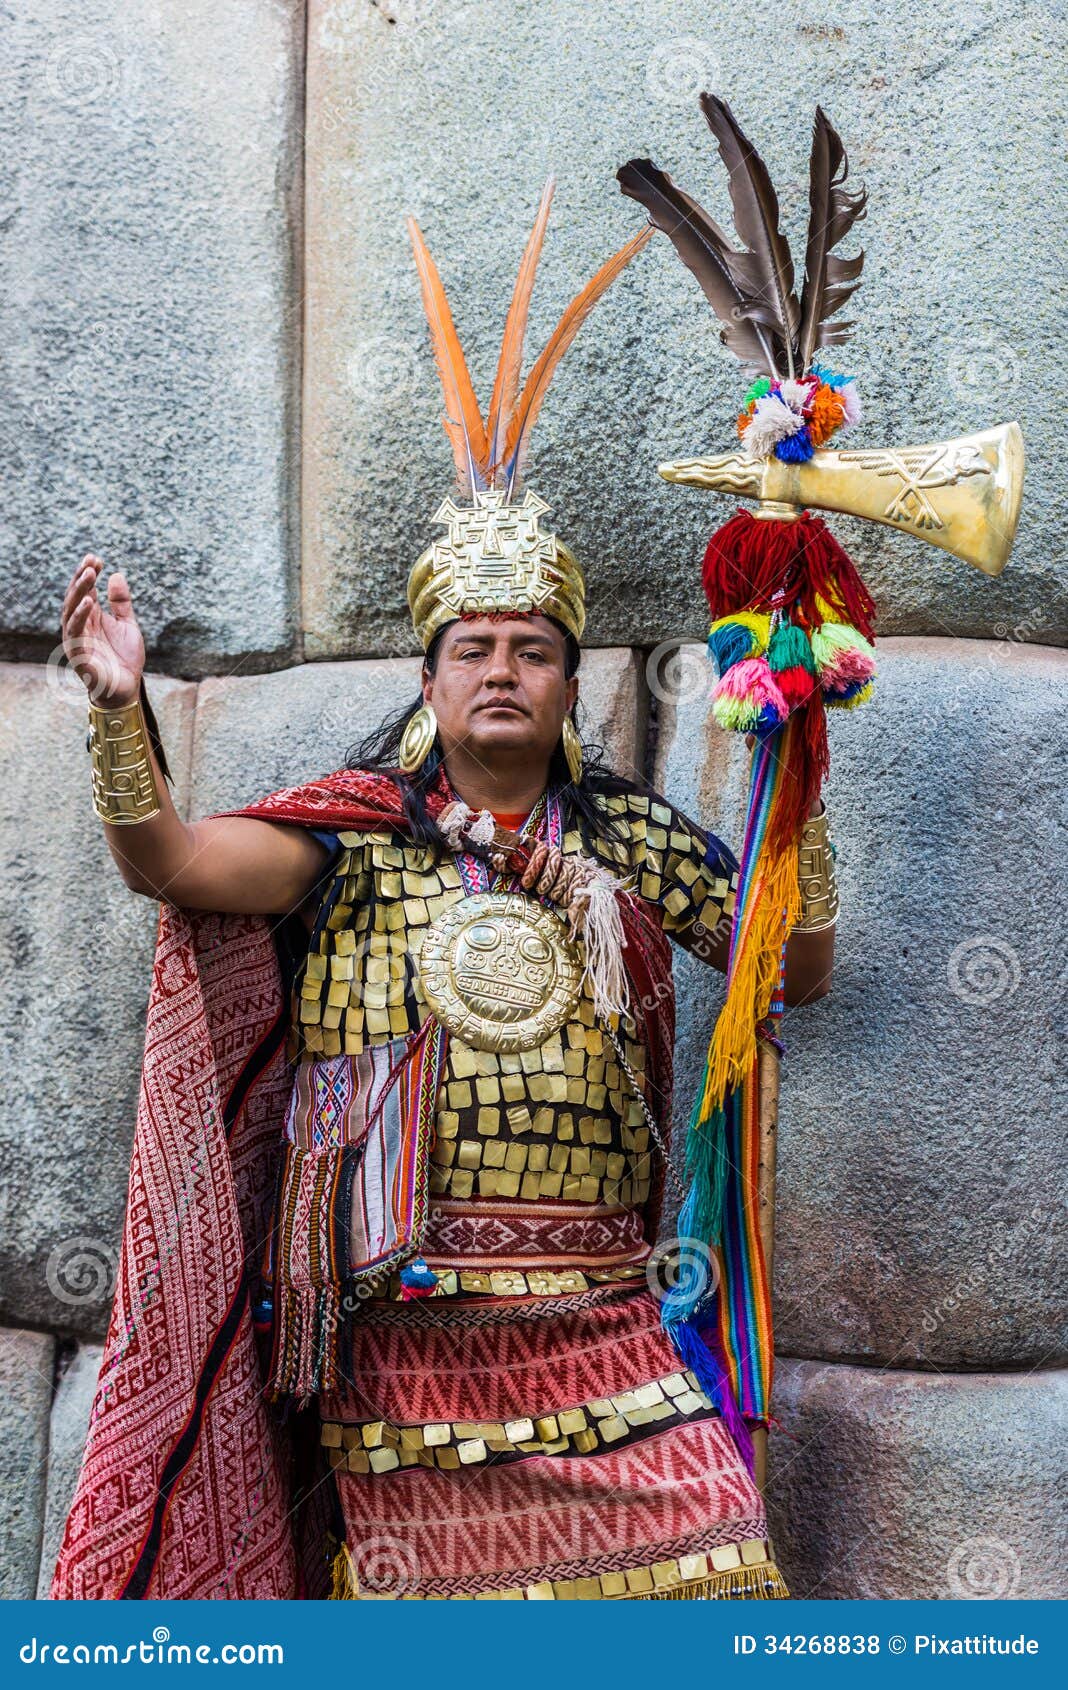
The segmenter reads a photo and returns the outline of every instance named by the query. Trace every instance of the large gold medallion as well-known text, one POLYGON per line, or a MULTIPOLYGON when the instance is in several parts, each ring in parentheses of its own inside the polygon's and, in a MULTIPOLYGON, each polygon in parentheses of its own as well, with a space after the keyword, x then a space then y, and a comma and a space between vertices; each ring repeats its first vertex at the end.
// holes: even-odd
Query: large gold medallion
POLYGON ((571 1017, 579 997, 583 967, 564 922, 549 909, 520 893, 484 892, 464 898, 444 911, 426 932, 418 961, 422 988, 433 1014, 457 1037, 474 1048, 502 1053, 535 1049, 571 1017))

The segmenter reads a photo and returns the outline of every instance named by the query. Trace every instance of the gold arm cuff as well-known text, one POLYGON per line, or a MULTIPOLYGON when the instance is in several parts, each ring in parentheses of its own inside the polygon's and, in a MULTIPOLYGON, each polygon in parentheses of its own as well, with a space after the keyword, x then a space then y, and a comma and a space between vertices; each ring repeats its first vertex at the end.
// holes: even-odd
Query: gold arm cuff
POLYGON ((826 805, 821 814, 807 819, 803 827, 798 852, 798 871, 802 905, 800 918, 793 930, 815 932, 835 925, 840 907, 826 805))
POLYGON ((116 825, 132 825, 160 814, 159 798, 149 751, 148 732, 138 699, 125 706, 102 707, 89 703, 87 744, 91 757, 93 807, 103 821, 116 825))

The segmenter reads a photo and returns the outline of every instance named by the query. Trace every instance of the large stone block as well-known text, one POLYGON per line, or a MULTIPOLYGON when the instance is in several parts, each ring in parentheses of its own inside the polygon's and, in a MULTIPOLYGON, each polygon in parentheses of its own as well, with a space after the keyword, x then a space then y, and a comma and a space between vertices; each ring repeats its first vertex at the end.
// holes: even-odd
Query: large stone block
MULTIPOLYGON (((867 250, 853 336, 834 363, 858 377, 867 417, 849 439, 864 448, 937 442, 1019 416, 1029 457, 1023 515, 1010 568, 996 581, 921 542, 843 517, 830 520, 877 592, 883 633, 1002 634, 1057 645, 1068 627, 1057 575, 1063 459, 1055 384, 1035 383, 1034 370, 1056 367, 1061 329, 1046 260, 1053 203, 1032 184, 1059 182, 1056 111, 1063 21, 1016 0, 972 30, 946 0, 914 16, 844 0, 831 27, 767 4, 719 11, 693 0, 652 0, 638 13, 622 0, 501 8, 488 0, 369 7, 360 0, 309 0, 303 608, 309 656, 410 652, 404 591, 409 566, 437 531, 430 520, 453 475, 404 214, 416 214, 446 283, 478 395, 486 402, 516 269, 546 175, 559 180, 528 336, 528 368, 566 304, 606 256, 641 225, 642 211, 619 194, 615 170, 632 155, 652 155, 724 220, 729 206, 725 174, 696 102, 704 88, 722 93, 768 162, 801 277, 807 224, 810 105, 785 124, 769 120, 769 81, 814 88, 842 134, 855 180, 870 190, 869 213, 842 251, 867 250)), ((698 579, 702 547, 733 503, 666 485, 655 473, 660 460, 729 448, 746 378, 718 339, 718 321, 664 237, 657 237, 601 302, 564 361, 534 432, 529 484, 553 502, 552 520, 588 570, 591 643, 651 645, 662 637, 703 638, 706 614, 698 579)))
POLYGON ((1068 1428, 1068 1377, 1063 1373, 945 1376, 799 1361, 779 1362, 774 1409, 783 1426, 771 1438, 767 1497, 777 1556, 795 1599, 1065 1599, 1067 1592, 1062 1449, 1068 1428))
POLYGON ((56 1561, 79 1474, 103 1353, 100 1345, 78 1345, 61 1376, 52 1405, 49 1432, 47 1486, 37 1599, 48 1599, 56 1561))
MULTIPOLYGON (((59 671, 30 664, 0 664, 0 723, 3 727, 0 790, 0 849, 3 915, 0 925, 0 1059, 5 1077, 0 1133, 5 1171, 0 1198, 0 1318, 95 1336, 106 1330, 125 1200, 158 910, 158 905, 125 889, 92 807, 86 737, 86 695, 80 683, 66 684, 59 671)), ((183 805, 191 745, 192 685, 149 674, 147 684, 175 777, 175 801, 183 805)))
POLYGON ((32 1599, 37 1587, 45 1494, 55 1343, 49 1334, 5 1328, 0 1330, 0 1551, 0 1599, 32 1599))
POLYGON ((195 1, 176 9, 151 0, 43 0, 5 19, 5 97, 0 123, 2 249, 0 253, 0 325, 4 345, 1 437, 7 476, 0 544, 9 596, 0 653, 45 656, 58 641, 59 604, 74 564, 90 548, 127 573, 154 661, 191 674, 238 658, 246 668, 283 661, 294 650, 297 528, 303 7, 270 0, 195 1))
MULTIPOLYGON (((203 681, 198 688, 190 815, 205 815, 251 802, 280 787, 296 784, 343 767, 348 752, 389 714, 415 701, 419 693, 420 661, 414 658, 348 663, 315 663, 252 678, 218 677, 203 681)), ((587 737, 602 739, 616 767, 630 769, 640 762, 644 721, 638 662, 630 652, 609 649, 585 652, 579 673, 587 737)))
MULTIPOLYGON (((837 847, 841 906, 832 994, 784 1015, 775 1273, 777 1345, 785 1354, 944 1368, 1049 1365, 1065 1357, 1061 1179, 1063 1094, 1056 1081, 1060 1035, 1057 972, 1066 942, 1063 880, 1065 655, 1058 650, 1003 643, 906 638, 882 642, 875 699, 864 708, 830 713, 832 767, 826 797, 837 847)), ((739 850, 746 755, 741 736, 724 736, 710 719, 696 653, 689 654, 678 706, 662 706, 659 781, 739 850)), ((689 1104, 722 993, 722 980, 687 963, 680 968, 679 1109, 689 1104)))

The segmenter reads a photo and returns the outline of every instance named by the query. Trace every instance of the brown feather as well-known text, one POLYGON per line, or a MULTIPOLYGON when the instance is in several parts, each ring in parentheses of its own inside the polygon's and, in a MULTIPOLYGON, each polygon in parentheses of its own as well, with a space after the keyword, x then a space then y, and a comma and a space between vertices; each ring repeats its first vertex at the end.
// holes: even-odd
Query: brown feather
POLYGON ((647 159, 632 159, 616 173, 623 193, 642 204, 653 223, 670 238, 680 258, 695 276, 722 324, 720 339, 746 365, 773 378, 778 375, 771 337, 760 323, 741 312, 757 301, 749 299, 738 282, 734 261, 743 256, 733 249, 727 234, 695 200, 676 185, 670 176, 647 159))
POLYGON ((486 426, 488 475, 492 481, 503 453, 503 446, 519 392, 523 348, 531 295, 542 247, 555 184, 551 176, 545 185, 533 229, 522 257, 506 321, 486 426))
POLYGON ((852 260, 834 256, 830 250, 848 233, 856 221, 866 216, 867 190, 848 191, 842 186, 848 175, 848 161, 841 140, 820 106, 816 107, 810 165, 810 215, 799 339, 799 374, 808 371, 816 349, 845 341, 853 322, 840 322, 828 327, 828 320, 844 304, 858 285, 864 257, 863 250, 852 260))
POLYGON ((453 451, 461 490, 466 493, 485 485, 487 449, 485 426, 439 274, 414 217, 406 219, 418 270, 433 351, 445 399, 443 425, 453 451))
POLYGON ((717 141, 721 157, 728 170, 735 229, 746 252, 736 257, 733 267, 735 278, 754 302, 747 315, 771 329, 777 362, 784 366, 792 377, 795 373, 794 357, 801 313, 794 287, 794 269, 788 242, 779 230, 779 206, 766 165, 741 129, 725 100, 706 93, 700 97, 701 109, 717 141))
POLYGON ((606 261, 565 310, 545 348, 528 376, 507 433, 504 454, 508 477, 508 491, 510 496, 521 466, 531 431, 555 370, 593 307, 630 260, 646 245, 653 232, 653 225, 647 225, 622 248, 606 261))

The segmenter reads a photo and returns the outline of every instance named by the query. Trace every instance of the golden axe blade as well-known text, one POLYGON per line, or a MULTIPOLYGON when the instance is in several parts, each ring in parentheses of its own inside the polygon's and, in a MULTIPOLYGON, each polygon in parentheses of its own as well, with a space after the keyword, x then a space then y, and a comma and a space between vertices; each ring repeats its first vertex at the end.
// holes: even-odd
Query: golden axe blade
POLYGON ((660 464, 659 473, 668 481, 760 500, 756 515, 786 519, 809 507, 857 516, 914 535, 961 558, 993 577, 1001 572, 1011 550, 1021 503, 1025 449, 1020 425, 1014 421, 978 433, 931 445, 861 451, 818 449, 808 461, 791 465, 773 457, 756 461, 739 452, 660 464))

